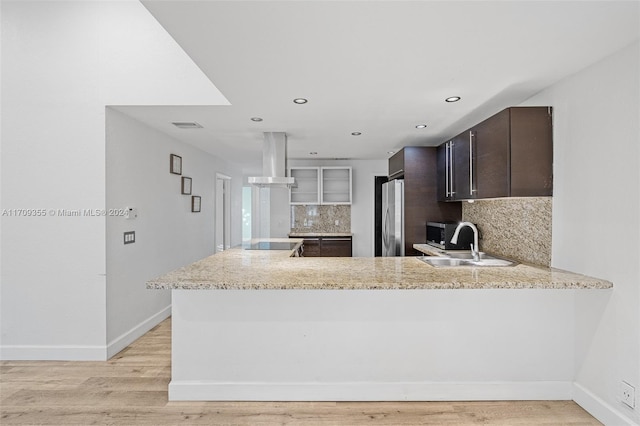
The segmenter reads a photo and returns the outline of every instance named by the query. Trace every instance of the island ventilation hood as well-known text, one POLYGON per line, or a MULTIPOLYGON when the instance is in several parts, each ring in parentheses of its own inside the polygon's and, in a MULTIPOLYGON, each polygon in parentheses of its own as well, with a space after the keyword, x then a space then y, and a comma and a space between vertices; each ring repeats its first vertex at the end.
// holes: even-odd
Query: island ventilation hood
POLYGON ((262 187, 283 187, 290 188, 294 183, 294 178, 290 177, 286 177, 286 147, 287 135, 283 132, 265 132, 263 144, 263 176, 248 178, 248 183, 255 186, 262 187))

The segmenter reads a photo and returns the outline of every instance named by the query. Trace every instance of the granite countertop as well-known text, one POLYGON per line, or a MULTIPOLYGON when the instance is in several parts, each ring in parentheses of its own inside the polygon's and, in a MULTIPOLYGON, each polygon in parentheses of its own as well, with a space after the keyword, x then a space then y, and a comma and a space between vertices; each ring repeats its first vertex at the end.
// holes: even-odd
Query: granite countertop
POLYGON ((147 289, 229 289, 252 290, 266 289, 337 290, 394 289, 604 289, 612 288, 612 282, 556 269, 520 264, 513 267, 466 267, 436 268, 426 264, 415 257, 382 257, 360 258, 355 257, 315 258, 293 258, 288 250, 261 251, 232 248, 173 271, 147 282, 147 289))
POLYGON ((353 235, 352 233, 342 232, 292 232, 288 234, 291 237, 302 237, 300 238, 309 237, 352 237, 353 235))

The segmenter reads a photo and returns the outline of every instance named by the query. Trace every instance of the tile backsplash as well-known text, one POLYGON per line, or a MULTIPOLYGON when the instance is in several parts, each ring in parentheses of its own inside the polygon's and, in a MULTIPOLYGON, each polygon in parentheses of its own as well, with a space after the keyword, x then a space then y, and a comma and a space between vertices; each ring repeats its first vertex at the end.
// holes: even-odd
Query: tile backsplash
POLYGON ((351 232, 351 205, 291 205, 291 232, 303 233, 306 232, 351 232))
POLYGON ((480 232, 481 238, 479 242, 481 250, 523 262, 546 266, 550 266, 551 261, 552 211, 552 197, 528 197, 526 198, 512 198, 488 200, 479 200, 472 203, 463 202, 462 215, 464 220, 476 224, 480 232))

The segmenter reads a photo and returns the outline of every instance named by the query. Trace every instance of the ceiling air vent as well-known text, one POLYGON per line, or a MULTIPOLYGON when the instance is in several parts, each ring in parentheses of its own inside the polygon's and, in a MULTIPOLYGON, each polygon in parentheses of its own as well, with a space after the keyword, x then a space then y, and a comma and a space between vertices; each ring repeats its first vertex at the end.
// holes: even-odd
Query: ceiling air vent
POLYGON ((193 129, 202 128, 203 126, 196 122, 172 122, 173 125, 181 129, 193 129))

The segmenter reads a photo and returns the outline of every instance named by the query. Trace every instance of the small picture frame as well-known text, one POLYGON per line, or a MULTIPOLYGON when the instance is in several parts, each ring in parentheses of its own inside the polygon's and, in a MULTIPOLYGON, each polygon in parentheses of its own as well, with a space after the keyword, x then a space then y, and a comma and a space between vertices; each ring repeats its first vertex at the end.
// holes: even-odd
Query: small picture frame
POLYGON ((199 196, 192 196, 191 209, 192 212, 200 212, 201 210, 201 197, 199 196))
POLYGON ((191 195, 192 189, 192 179, 189 177, 184 177, 184 175, 181 179, 181 193, 185 195, 191 195))
POLYGON ((182 157, 179 156, 171 153, 170 158, 170 173, 180 175, 182 174, 182 157))

